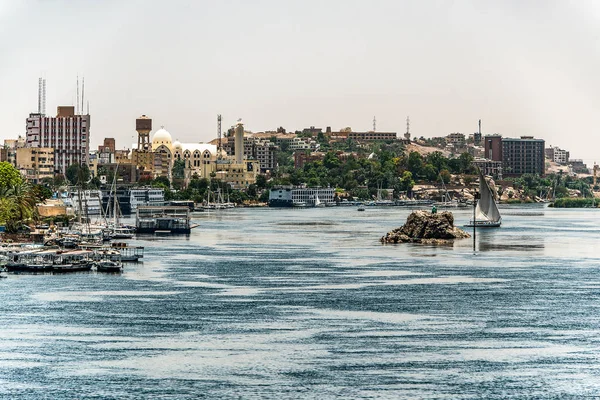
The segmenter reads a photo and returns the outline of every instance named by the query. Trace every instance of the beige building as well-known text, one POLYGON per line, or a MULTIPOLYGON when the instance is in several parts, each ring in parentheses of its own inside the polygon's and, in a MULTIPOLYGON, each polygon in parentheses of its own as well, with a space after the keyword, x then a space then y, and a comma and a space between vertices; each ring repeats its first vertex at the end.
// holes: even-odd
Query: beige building
POLYGON ((24 177, 29 181, 35 183, 40 183, 42 179, 47 178, 54 179, 54 148, 38 148, 16 148, 16 166, 24 177))
MULTIPOLYGON (((220 155, 216 144, 200 143, 182 143, 178 141, 173 141, 170 133, 162 128, 153 135, 151 146, 153 158, 152 165, 154 177, 165 176, 171 181, 173 177, 172 171, 175 161, 181 160, 185 161, 184 180, 186 186, 194 175, 209 179, 213 176, 230 184, 233 188, 242 189, 256 182, 256 177, 260 170, 260 162, 253 160, 248 160, 243 157, 243 151, 239 148, 236 156, 229 156, 222 149, 220 155)), ((243 132, 243 125, 238 123, 237 133, 243 132)), ((243 144, 243 135, 238 143, 243 144)))

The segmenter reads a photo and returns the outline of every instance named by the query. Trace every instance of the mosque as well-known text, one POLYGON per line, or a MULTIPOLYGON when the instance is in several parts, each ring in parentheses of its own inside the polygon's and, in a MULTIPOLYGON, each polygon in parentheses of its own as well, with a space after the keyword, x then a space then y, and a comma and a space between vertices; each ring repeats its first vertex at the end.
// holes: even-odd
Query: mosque
POLYGON ((144 170, 155 178, 159 176, 165 176, 172 182, 172 171, 175 161, 180 160, 185 161, 184 174, 184 186, 186 186, 194 176, 210 179, 212 178, 219 179, 230 184, 233 188, 243 189, 256 182, 256 177, 261 168, 258 161, 244 158, 243 149, 243 124, 239 121, 235 128, 236 138, 240 136, 236 142, 242 147, 235 149, 235 155, 229 157, 226 152, 213 144, 203 143, 182 143, 176 140, 172 141, 172 136, 163 126, 153 134, 151 143, 149 143, 151 128, 151 119, 145 116, 138 118, 136 125, 138 133, 138 147, 132 154, 132 159, 140 169, 144 170))

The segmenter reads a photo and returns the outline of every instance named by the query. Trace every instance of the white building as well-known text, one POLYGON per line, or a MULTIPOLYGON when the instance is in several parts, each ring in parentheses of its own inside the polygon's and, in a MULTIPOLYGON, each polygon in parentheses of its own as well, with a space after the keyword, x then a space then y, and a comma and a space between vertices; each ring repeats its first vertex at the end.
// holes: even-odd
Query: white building
POLYGON ((321 203, 325 203, 325 204, 334 202, 334 195, 335 191, 334 188, 292 188, 292 197, 293 203, 305 203, 308 205, 314 205, 316 201, 317 197, 321 203))
POLYGON ((164 190, 161 188, 132 188, 130 191, 130 197, 131 211, 133 212, 137 210, 138 206, 164 206, 164 190))

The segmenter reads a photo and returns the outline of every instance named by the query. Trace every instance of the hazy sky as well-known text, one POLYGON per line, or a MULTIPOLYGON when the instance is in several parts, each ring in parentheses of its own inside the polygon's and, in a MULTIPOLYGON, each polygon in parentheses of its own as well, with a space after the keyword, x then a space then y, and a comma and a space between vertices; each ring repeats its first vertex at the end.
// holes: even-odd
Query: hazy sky
POLYGON ((484 133, 498 133, 508 136, 533 135, 571 151, 571 157, 594 163, 600 139, 600 3, 596 1, 504 1, 365 0, 273 1, 132 1, 0 0, 0 140, 23 134, 26 116, 37 109, 37 79, 41 74, 47 78, 47 112, 54 115, 57 106, 75 103, 77 74, 86 78, 85 94, 90 103, 92 146, 96 147, 104 137, 116 137, 118 148, 129 147, 134 140, 135 118, 144 113, 153 118, 155 130, 162 125, 181 141, 208 141, 216 136, 216 114, 223 114, 223 127, 231 126, 240 116, 251 131, 273 130, 281 125, 292 131, 310 126, 371 130, 373 116, 377 116, 377 130, 404 132, 406 115, 410 116, 414 136, 441 136, 453 132, 473 133, 481 117, 484 133))

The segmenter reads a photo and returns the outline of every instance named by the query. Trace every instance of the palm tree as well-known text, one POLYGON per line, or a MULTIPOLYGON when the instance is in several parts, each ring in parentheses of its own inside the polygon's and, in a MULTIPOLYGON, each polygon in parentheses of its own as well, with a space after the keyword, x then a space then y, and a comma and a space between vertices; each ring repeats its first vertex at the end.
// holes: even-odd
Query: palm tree
POLYGON ((38 218, 37 203, 44 201, 44 197, 38 188, 31 186, 29 183, 21 182, 8 187, 1 188, 0 198, 4 199, 5 204, 8 208, 6 225, 8 233, 15 233, 23 223, 29 220, 35 220, 38 218))

